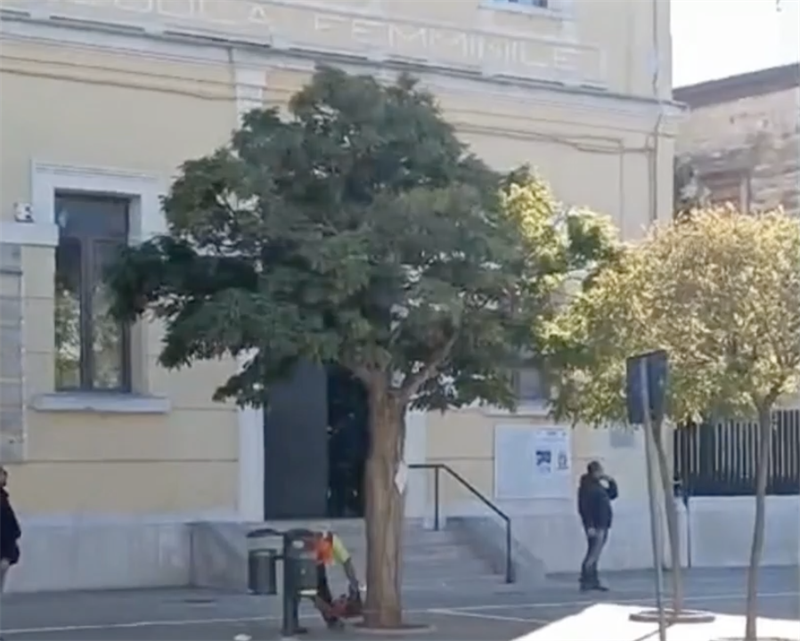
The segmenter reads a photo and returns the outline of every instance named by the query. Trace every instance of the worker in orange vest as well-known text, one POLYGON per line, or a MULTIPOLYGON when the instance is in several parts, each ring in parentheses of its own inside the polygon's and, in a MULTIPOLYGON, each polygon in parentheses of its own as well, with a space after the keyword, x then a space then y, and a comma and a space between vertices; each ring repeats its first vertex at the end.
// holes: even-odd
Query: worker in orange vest
POLYGON ((338 535, 328 530, 315 533, 314 542, 317 561, 317 592, 313 600, 315 606, 322 616, 329 628, 335 629, 343 627, 343 619, 361 615, 361 597, 359 580, 350 554, 338 535), (329 585, 327 568, 337 564, 343 568, 349 584, 348 594, 334 601, 329 585))

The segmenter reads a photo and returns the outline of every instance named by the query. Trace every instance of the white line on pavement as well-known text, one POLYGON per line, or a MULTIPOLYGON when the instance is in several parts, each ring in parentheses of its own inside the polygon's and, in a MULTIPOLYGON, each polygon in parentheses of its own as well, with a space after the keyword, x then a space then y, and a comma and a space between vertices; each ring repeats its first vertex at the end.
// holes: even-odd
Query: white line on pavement
POLYGON ((514 622, 518 622, 540 624, 547 624, 549 621, 538 619, 495 615, 449 609, 435 609, 428 611, 432 614, 443 615, 457 617, 464 617, 489 620, 514 622))
MULTIPOLYGON (((538 609, 565 607, 583 607, 605 602, 624 604, 636 604, 644 602, 650 602, 654 599, 645 596, 637 598, 615 599, 611 592, 608 599, 600 600, 580 600, 556 602, 547 602, 504 604, 494 604, 452 607, 448 609, 455 611, 481 611, 511 609, 517 608, 538 609)), ((706 602, 725 601, 737 599, 744 599, 745 595, 741 593, 729 593, 725 594, 699 595, 684 596, 684 602, 706 602)), ((800 596, 800 591, 784 592, 761 593, 757 596, 761 599, 795 597, 800 596)))
MULTIPOLYGON (((12 634, 16 635, 87 631, 98 630, 131 629, 154 627, 166 627, 195 626, 276 621, 281 619, 281 615, 264 615, 266 616, 211 618, 185 619, 138 621, 121 623, 89 624, 66 625, 60 626, 30 627, 4 630, 4 634, 12 634)), ((424 614, 431 613, 431 609, 410 609, 403 612, 414 614, 424 614)), ((316 613, 300 613, 300 619, 314 619, 320 616, 316 613)))
MULTIPOLYGON (((121 623, 91 624, 19 628, 4 630, 5 634, 23 635, 100 630, 131 629, 153 627, 171 627, 260 622, 280 620, 278 614, 258 617, 238 617, 140 621, 121 623)), ((541 609, 565 607, 585 607, 597 604, 597 600, 576 601, 494 604, 448 607, 448 613, 463 613, 521 609, 541 609)), ((740 593, 705 595, 684 596, 684 602, 710 602, 743 599, 744 595, 740 593)), ((800 592, 776 592, 759 594, 760 599, 796 597, 800 596, 800 592)), ((634 599, 608 599, 608 602, 624 604, 648 603, 652 600, 645 597, 634 599)), ((405 610, 410 614, 436 614, 436 609, 425 608, 405 610)), ((318 617, 317 613, 300 614, 305 619, 318 617)), ((537 622, 530 619, 520 619, 524 621, 537 622)))

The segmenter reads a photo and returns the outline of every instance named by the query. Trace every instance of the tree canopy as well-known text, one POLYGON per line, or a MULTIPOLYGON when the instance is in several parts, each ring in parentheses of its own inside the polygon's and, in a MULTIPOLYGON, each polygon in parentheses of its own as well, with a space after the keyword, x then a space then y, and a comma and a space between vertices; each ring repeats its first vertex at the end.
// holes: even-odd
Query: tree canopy
MULTIPOLYGON (((658 348, 669 352, 670 370, 667 387, 667 414, 673 425, 684 426, 704 420, 757 417, 759 426, 755 487, 756 511, 747 590, 746 640, 756 640, 758 570, 764 542, 766 485, 771 453, 772 411, 781 394, 796 392, 800 374, 800 223, 780 210, 749 215, 729 208, 694 209, 665 226, 655 228, 641 244, 624 248, 616 260, 609 262, 545 329, 543 344, 555 385, 554 413, 560 418, 595 425, 625 423, 625 359, 658 348)), ((680 535, 661 423, 654 424, 658 471, 665 500, 672 559, 680 559, 680 535)), ((672 575, 675 610, 681 610, 680 566, 674 564, 672 575)))
POLYGON ((218 388, 216 398, 232 397, 241 404, 262 404, 265 385, 284 376, 298 359, 341 363, 366 381, 379 372, 398 393, 424 407, 444 408, 481 399, 504 404, 512 403, 505 367, 530 341, 531 325, 549 311, 549 296, 566 273, 603 255, 607 224, 587 212, 565 212, 542 182, 525 170, 501 177, 469 152, 440 113, 432 96, 407 76, 386 87, 371 78, 324 67, 289 103, 290 118, 282 119, 277 108, 250 112, 228 145, 203 158, 186 161, 164 204, 169 233, 127 250, 111 276, 118 316, 131 320, 148 309, 167 323, 161 362, 167 368, 188 366, 193 360, 248 355, 246 367, 218 388))
POLYGON ((624 421, 624 361, 630 355, 660 347, 669 351, 671 365, 668 392, 669 415, 679 422, 705 415, 730 416, 752 415, 760 408, 795 388, 800 367, 800 225, 780 210, 749 216, 724 207, 693 211, 691 218, 654 229, 643 243, 625 248, 618 261, 608 265, 548 328, 549 357, 556 373, 555 413, 573 420, 595 424, 624 421))

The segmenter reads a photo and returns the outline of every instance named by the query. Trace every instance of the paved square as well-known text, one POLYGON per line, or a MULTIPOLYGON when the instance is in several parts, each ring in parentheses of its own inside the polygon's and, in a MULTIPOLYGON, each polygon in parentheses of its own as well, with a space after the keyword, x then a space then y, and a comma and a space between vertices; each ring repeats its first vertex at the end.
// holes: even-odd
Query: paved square
MULTIPOLYGON (((7 641, 117 641, 164 640, 229 641, 242 634, 256 641, 280 638, 280 618, 277 600, 203 590, 177 589, 88 593, 9 595, 3 599, 2 621, 7 641)), ((499 586, 493 590, 472 588, 411 590, 404 595, 408 622, 432 625, 431 631, 403 637, 423 641, 442 641, 448 639, 509 641, 602 602, 632 606, 653 606, 653 579, 647 571, 607 576, 613 590, 607 594, 579 593, 572 577, 552 577, 541 586, 499 586)), ((686 607, 728 614, 743 614, 745 573, 739 570, 688 571, 685 579, 686 607)), ((760 615, 772 618, 797 620, 800 641, 800 575, 795 568, 764 568, 760 590, 760 615)), ((307 609, 303 612, 310 639, 397 639, 396 635, 369 634, 353 630, 331 633, 324 628, 315 613, 307 609)))

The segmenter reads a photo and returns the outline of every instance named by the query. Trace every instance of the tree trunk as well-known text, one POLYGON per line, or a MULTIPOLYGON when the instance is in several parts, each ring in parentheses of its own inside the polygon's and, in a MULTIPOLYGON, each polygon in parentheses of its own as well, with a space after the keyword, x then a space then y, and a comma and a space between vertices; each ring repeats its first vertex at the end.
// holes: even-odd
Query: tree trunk
POLYGON ((367 588, 365 610, 365 626, 373 628, 397 628, 402 626, 401 573, 402 530, 404 503, 404 496, 396 487, 395 478, 402 453, 404 430, 404 407, 393 398, 384 384, 377 383, 369 388, 371 440, 365 475, 367 551, 367 588))
POLYGON ((753 536, 749 564, 747 584, 746 617, 746 624, 745 637, 746 641, 757 641, 757 619, 758 611, 757 592, 760 564, 763 551, 765 528, 765 501, 772 442, 772 428, 771 407, 759 408, 759 449, 756 474, 756 505, 753 536))
POLYGON ((670 576, 672 588, 673 613, 679 614, 683 607, 683 594, 681 556, 681 545, 677 509, 673 488, 672 480, 669 473, 669 466, 662 438, 662 431, 660 427, 655 434, 655 447, 657 455, 657 464, 662 491, 664 495, 664 501, 671 560, 671 572, 670 576))

